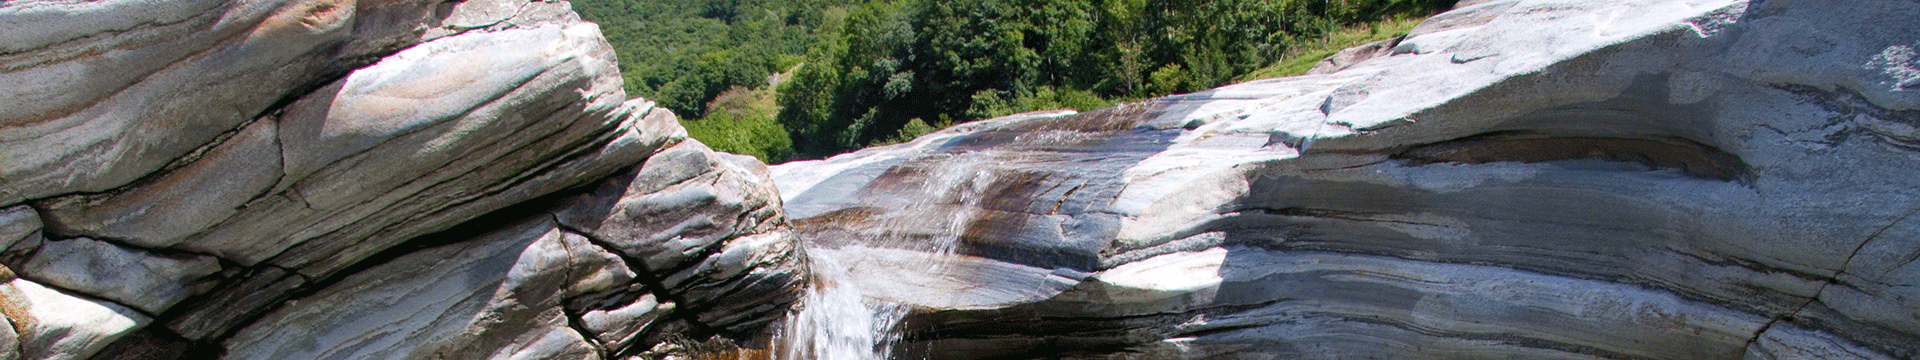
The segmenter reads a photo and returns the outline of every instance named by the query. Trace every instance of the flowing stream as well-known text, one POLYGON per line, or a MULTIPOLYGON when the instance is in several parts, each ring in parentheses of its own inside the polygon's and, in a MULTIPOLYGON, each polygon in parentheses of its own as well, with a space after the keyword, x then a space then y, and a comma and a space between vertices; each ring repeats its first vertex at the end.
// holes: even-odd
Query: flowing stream
POLYGON ((903 304, 868 297, 855 282, 843 281, 854 275, 834 257, 815 255, 810 257, 810 271, 816 280, 809 285, 800 301, 804 308, 789 315, 776 337, 778 358, 790 360, 810 359, 827 360, 879 360, 888 359, 894 344, 900 340, 901 334, 894 330, 909 308, 903 304))
POLYGON ((903 318, 916 306, 944 307, 951 299, 941 299, 941 285, 953 282, 956 276, 949 274, 952 251, 996 174, 980 165, 992 164, 984 161, 966 166, 943 167, 921 175, 919 186, 895 191, 920 192, 910 197, 887 196, 868 201, 872 206, 888 211, 865 221, 863 238, 838 241, 802 241, 812 279, 800 301, 799 310, 790 313, 774 337, 774 356, 783 360, 888 360, 903 335, 897 328, 903 318))

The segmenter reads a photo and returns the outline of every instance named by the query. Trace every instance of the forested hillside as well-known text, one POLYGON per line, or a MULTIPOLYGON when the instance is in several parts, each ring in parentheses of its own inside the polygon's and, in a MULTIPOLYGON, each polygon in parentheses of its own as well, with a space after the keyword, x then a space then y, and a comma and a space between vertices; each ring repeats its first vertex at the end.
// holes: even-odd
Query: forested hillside
POLYGON ((1025 111, 1063 108, 1092 109, 1116 102, 1215 87, 1250 73, 1282 74, 1286 71, 1260 71, 1292 56, 1325 56, 1331 34, 1362 29, 1368 34, 1345 37, 1360 40, 1387 37, 1413 23, 1404 19, 1422 17, 1451 6, 1451 0, 889 0, 582 0, 574 5, 585 18, 599 23, 618 52, 630 95, 651 98, 682 115, 691 134, 720 150, 755 155, 769 162, 823 157, 875 144, 904 140, 946 125, 1025 111))

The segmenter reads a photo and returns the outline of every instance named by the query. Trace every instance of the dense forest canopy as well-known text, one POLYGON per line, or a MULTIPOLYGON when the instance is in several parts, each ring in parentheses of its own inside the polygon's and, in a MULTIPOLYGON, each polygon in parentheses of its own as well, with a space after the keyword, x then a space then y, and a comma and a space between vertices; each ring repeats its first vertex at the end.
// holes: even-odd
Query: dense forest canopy
POLYGON ((1425 16, 1452 6, 1450 0, 880 0, 582 0, 573 5, 585 18, 599 23, 618 54, 629 95, 649 98, 685 117, 689 133, 721 150, 756 155, 769 162, 828 156, 871 145, 905 140, 947 125, 1026 111, 1063 108, 1092 109, 1123 101, 1215 87, 1270 66, 1305 47, 1327 44, 1324 38, 1351 26, 1425 16))

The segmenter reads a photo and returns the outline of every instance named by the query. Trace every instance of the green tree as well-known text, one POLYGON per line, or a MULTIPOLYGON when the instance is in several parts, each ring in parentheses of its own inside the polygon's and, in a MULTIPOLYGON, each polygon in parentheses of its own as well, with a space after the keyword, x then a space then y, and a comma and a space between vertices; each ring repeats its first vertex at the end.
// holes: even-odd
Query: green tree
POLYGON ((788 135, 785 152, 744 145, 732 147, 767 156, 823 157, 878 143, 895 142, 930 131, 928 122, 951 124, 1026 111, 1065 108, 1089 109, 1127 100, 1212 88, 1275 64, 1303 45, 1325 46, 1327 35, 1353 25, 1395 17, 1422 16, 1452 6, 1448 0, 655 0, 598 0, 574 4, 584 17, 599 22, 618 53, 630 95, 648 97, 688 118, 693 127, 702 127, 695 138, 729 136, 740 141, 769 143, 765 124, 776 124, 788 135), (720 99, 744 90, 772 102, 743 107, 726 105, 720 99), (766 88, 767 76, 803 63, 791 79, 774 89, 766 88), (727 126, 761 130, 720 131, 727 126))

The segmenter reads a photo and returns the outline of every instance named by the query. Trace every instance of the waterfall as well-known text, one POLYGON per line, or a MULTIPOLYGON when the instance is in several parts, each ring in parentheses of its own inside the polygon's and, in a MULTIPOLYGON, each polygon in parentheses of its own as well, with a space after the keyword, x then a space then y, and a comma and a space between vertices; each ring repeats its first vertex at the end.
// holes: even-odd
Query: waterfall
POLYGON ((937 291, 926 291, 950 282, 954 274, 947 274, 949 257, 983 196, 996 177, 989 161, 970 161, 970 166, 939 167, 913 177, 921 185, 897 190, 908 194, 870 199, 869 204, 889 211, 860 225, 869 231, 861 239, 803 240, 811 280, 796 311, 790 312, 774 337, 774 355, 783 360, 889 360, 895 344, 903 338, 896 327, 913 307, 944 304, 937 291))
POLYGON ((883 360, 888 358, 901 335, 893 330, 906 313, 907 307, 902 304, 867 297, 855 283, 840 281, 854 275, 833 256, 811 256, 810 269, 815 278, 801 299, 802 309, 791 314, 776 335, 779 359, 790 360, 810 359, 817 360, 883 360))

